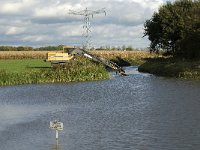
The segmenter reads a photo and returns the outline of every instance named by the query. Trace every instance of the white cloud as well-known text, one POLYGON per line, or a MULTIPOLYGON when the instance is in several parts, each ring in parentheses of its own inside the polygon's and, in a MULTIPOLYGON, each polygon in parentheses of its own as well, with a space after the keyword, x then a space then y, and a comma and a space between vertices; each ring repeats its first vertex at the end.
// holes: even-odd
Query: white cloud
POLYGON ((31 36, 26 36, 22 38, 23 41, 28 42, 35 42, 48 41, 52 40, 52 37, 50 37, 46 35, 29 35, 31 36))
POLYGON ((3 5, 2 4, 0 11, 1 9, 1 12, 13 14, 14 13, 18 13, 20 11, 21 7, 22 6, 18 3, 7 3, 3 5))
POLYGON ((0 2, 0 13, 7 15, 22 15, 26 13, 24 12, 29 12, 33 9, 36 4, 37 6, 37 3, 33 0, 14 0, 9 2, 9 1, 4 0, 0 2))
POLYGON ((25 33, 23 32, 27 29, 23 27, 9 27, 5 34, 8 35, 13 35, 25 33))
POLYGON ((61 5, 57 4, 57 5, 48 6, 37 8, 35 8, 34 12, 34 16, 37 17, 54 17, 65 16, 66 14, 66 10, 70 9, 72 7, 69 5, 61 5))
POLYGON ((91 19, 93 40, 94 45, 123 45, 125 44, 140 47, 146 47, 149 43, 146 38, 141 38, 143 35, 143 24, 145 20, 150 18, 151 16, 165 0, 72 0, 42 0, 38 1, 34 0, 0 0, 0 31, 1 35, 0 40, 0 45, 17 45, 22 44, 34 46, 42 46, 45 44, 53 45, 54 44, 82 44, 82 25, 83 17, 70 15, 68 13, 70 8, 76 11, 82 10, 86 8, 96 10, 103 8, 105 8, 107 12, 107 17, 102 14, 96 15, 91 19))
POLYGON ((62 36, 64 37, 68 36, 67 37, 73 36, 71 37, 76 36, 82 36, 82 29, 81 31, 82 27, 81 25, 66 25, 68 26, 64 25, 62 26, 57 28, 57 33, 62 36))

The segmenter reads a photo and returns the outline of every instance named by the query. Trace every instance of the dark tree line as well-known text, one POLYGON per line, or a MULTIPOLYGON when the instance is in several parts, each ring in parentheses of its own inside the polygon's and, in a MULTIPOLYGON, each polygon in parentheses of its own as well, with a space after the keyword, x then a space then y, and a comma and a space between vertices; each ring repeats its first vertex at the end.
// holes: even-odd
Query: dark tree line
MULTIPOLYGON (((50 46, 35 48, 28 46, 21 46, 17 47, 13 46, 0 46, 0 51, 56 51, 63 50, 63 46, 65 45, 59 45, 57 46, 50 46)), ((98 48, 92 48, 89 50, 117 50, 130 51, 137 50, 139 49, 135 49, 130 46, 128 46, 122 45, 124 46, 119 47, 121 46, 116 47, 106 46, 102 46, 98 48)))
POLYGON ((193 59, 194 58, 200 58, 200 0, 178 0, 173 3, 169 2, 168 3, 160 7, 158 12, 154 13, 151 19, 146 21, 144 25, 145 29, 144 36, 148 36, 148 37, 151 42, 150 47, 150 51, 154 52, 158 52, 162 50, 176 57, 187 58, 193 59))
POLYGON ((42 51, 52 51, 59 50, 63 50, 63 46, 65 45, 60 45, 58 46, 49 46, 37 48, 35 48, 35 50, 42 51))
POLYGON ((28 46, 17 46, 19 47, 11 46, 0 46, 0 51, 50 51, 61 50, 63 49, 63 45, 58 45, 60 46, 50 46, 35 48, 28 46))
POLYGON ((31 47, 25 46, 27 47, 21 46, 17 47, 11 46, 0 46, 0 51, 33 51, 33 48, 31 47))

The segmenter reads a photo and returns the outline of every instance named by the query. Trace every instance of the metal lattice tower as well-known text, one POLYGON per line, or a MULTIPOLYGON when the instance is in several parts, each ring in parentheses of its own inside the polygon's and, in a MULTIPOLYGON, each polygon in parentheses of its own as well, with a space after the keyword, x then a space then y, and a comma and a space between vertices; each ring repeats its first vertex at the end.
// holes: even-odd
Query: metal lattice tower
POLYGON ((94 11, 92 10, 88 10, 86 7, 86 9, 81 11, 77 11, 69 10, 69 14, 78 15, 80 15, 84 17, 84 23, 83 27, 84 31, 83 36, 84 37, 83 48, 88 49, 89 49, 91 42, 91 34, 90 36, 91 30, 90 31, 91 26, 90 21, 90 17, 92 17, 92 19, 95 14, 99 14, 104 13, 106 16, 106 12, 104 8, 94 11))

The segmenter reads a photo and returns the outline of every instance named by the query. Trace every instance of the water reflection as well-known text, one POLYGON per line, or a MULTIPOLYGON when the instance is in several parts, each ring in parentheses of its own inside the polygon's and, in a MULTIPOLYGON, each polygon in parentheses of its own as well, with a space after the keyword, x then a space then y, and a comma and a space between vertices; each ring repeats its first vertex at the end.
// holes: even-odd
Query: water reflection
POLYGON ((62 148, 60 144, 59 145, 59 140, 56 140, 56 144, 54 144, 52 145, 52 149, 50 150, 62 150, 62 148))
POLYGON ((51 113, 57 112, 57 111, 62 109, 62 106, 58 106, 42 105, 20 105, 2 104, 4 105, 0 105, 0 118, 1 122, 0 123, 0 130, 4 130, 6 128, 4 127, 10 126, 14 124, 30 122, 41 116, 46 114, 51 113))

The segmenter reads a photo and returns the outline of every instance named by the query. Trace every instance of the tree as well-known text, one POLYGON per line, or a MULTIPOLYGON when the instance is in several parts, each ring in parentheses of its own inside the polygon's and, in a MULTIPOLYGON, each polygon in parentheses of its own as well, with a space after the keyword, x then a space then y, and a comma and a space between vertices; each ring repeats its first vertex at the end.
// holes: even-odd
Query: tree
POLYGON ((126 49, 126 51, 132 51, 133 50, 132 46, 128 46, 126 49))
POLYGON ((56 46, 52 46, 40 47, 39 50, 42 51, 49 51, 62 50, 64 45, 60 45, 56 46))
POLYGON ((200 44, 199 46, 200 40, 200 0, 178 0, 173 3, 169 2, 168 3, 160 7, 158 12, 154 13, 154 14, 151 19, 146 21, 144 25, 145 29, 144 36, 148 36, 148 37, 151 42, 150 47, 150 51, 158 52, 161 49, 171 53, 175 56, 183 57, 188 58, 200 57, 200 44))
POLYGON ((126 50, 126 46, 124 44, 121 49, 124 51, 126 50))

